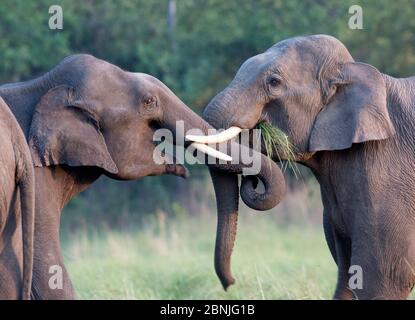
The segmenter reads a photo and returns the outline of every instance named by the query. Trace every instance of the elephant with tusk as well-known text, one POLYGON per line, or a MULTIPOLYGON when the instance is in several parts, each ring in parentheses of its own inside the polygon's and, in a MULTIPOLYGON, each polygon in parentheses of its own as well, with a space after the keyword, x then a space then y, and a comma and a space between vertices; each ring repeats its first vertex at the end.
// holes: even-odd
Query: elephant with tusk
MULTIPOLYGON (((226 171, 214 166, 210 166, 210 172, 214 187, 217 204, 217 212, 218 216, 217 227, 217 233, 215 249, 215 270, 225 290, 235 282, 231 272, 230 262, 237 231, 237 225, 239 202, 238 178, 237 174, 241 173, 240 169, 228 167, 226 171)), ((240 193, 241 197, 247 206, 253 209, 263 211, 268 210, 276 206, 284 196, 286 189, 283 175, 280 169, 274 168, 276 165, 273 161, 269 161, 266 156, 261 156, 260 165, 261 171, 257 176, 247 175, 242 175, 240 193), (257 186, 258 179, 264 184, 265 193, 259 193, 255 190, 257 186), (265 167, 271 168, 270 173, 265 167), (270 183, 272 180, 275 184, 270 183)), ((200 145, 216 143, 224 143, 231 140, 239 134, 243 130, 238 127, 231 127, 215 135, 204 136, 194 135, 187 135, 186 139, 194 142, 191 144, 200 150, 200 145)), ((245 153, 249 152, 244 145, 238 147, 245 153)))
MULTIPOLYGON (((250 130, 264 121, 285 132, 295 148, 295 160, 310 168, 320 185, 324 208, 323 222, 326 239, 331 253, 338 267, 338 276, 334 299, 405 299, 415 285, 415 169, 415 78, 394 78, 382 73, 372 66, 355 61, 347 49, 339 40, 327 35, 315 35, 284 40, 244 62, 229 85, 212 99, 204 110, 203 117, 216 128, 231 128, 236 133, 240 128, 250 130), (349 271, 352 266, 362 269, 363 285, 354 289, 349 286, 349 271)), ((237 179, 227 174, 212 170, 212 178, 217 192, 218 210, 223 217, 234 216, 237 205, 237 179)), ((275 146, 275 154, 284 155, 279 146, 275 146)), ((227 224, 234 222, 229 219, 221 227, 229 228, 227 224)), ((229 238, 233 241, 234 234, 229 234, 229 238)))
MULTIPOLYGON (((165 128, 174 132, 178 121, 183 121, 185 133, 195 128, 207 135, 212 126, 187 107, 170 89, 157 79, 147 74, 127 72, 114 65, 89 55, 69 56, 44 75, 30 81, 0 85, 0 94, 7 103, 22 128, 28 142, 35 167, 35 212, 34 261, 32 295, 38 299, 74 299, 74 291, 63 261, 59 237, 59 228, 61 211, 68 201, 91 184, 102 174, 118 180, 130 180, 152 175, 172 174, 183 177, 187 176, 186 168, 181 164, 155 162, 153 157, 156 146, 153 135, 158 129, 165 128), (53 290, 48 285, 49 268, 56 265, 63 268, 63 290, 53 290)), ((241 188, 242 199, 251 207, 260 209, 272 207, 280 201, 284 193, 285 185, 279 166, 262 165, 257 176, 266 186, 264 194, 257 194, 251 180, 243 177, 241 188)), ((233 241, 226 241, 235 229, 234 216, 224 216, 219 214, 217 255, 220 261, 216 263, 221 278, 229 278, 229 264, 233 241)), ((233 179, 242 172, 244 165, 231 161, 231 157, 203 143, 197 142, 194 147, 226 162, 208 164, 212 170, 218 170, 233 179)), ((257 154, 263 165, 268 159, 261 154, 257 154)), ((232 190, 234 203, 238 201, 237 193, 232 190)), ((235 147, 236 141, 227 143, 230 149, 235 147)), ((194 137, 188 136, 187 147, 194 137)))

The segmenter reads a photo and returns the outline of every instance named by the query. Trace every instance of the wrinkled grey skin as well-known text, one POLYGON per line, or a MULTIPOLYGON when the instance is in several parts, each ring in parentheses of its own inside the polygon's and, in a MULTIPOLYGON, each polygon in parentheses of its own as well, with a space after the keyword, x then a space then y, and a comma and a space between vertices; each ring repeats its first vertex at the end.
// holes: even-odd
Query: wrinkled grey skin
MULTIPOLYGON (((184 120, 185 132, 191 128, 201 129, 205 135, 211 126, 193 112, 162 83, 150 75, 127 72, 109 63, 88 55, 74 55, 65 59, 48 73, 31 81, 0 86, 0 93, 14 113, 28 140, 35 166, 36 208, 33 279, 32 294, 35 299, 68 299, 74 297, 74 291, 63 262, 59 238, 59 228, 61 211, 71 198, 86 188, 102 174, 121 180, 130 180, 150 175, 173 174, 184 178, 188 173, 182 165, 156 164, 153 160, 153 133, 158 128, 167 128, 175 133, 176 121, 184 120), (63 268, 63 289, 49 288, 50 267, 56 265, 63 268)), ((265 204, 274 205, 280 201, 285 185, 280 169, 276 166, 264 167, 258 176, 269 187, 261 198, 265 204), (269 177, 281 176, 279 185, 275 184, 269 177)), ((253 207, 264 204, 257 201, 258 196, 248 183, 242 183, 243 200, 253 207)), ((241 174, 242 166, 237 164, 212 165, 213 169, 241 174)), ((231 254, 225 251, 222 256, 226 259, 231 254)), ((218 234, 222 239, 229 233, 225 228, 225 236, 218 234)), ((265 163, 267 157, 260 155, 265 163)), ((225 260, 224 266, 230 262, 225 260)))
POLYGON ((30 299, 33 259, 34 199, 34 171, 29 149, 22 131, 15 118, 2 98, 0 97, 0 213, 0 300, 9 299, 30 299))
MULTIPOLYGON (((325 235, 332 255, 338 266, 338 280, 334 299, 402 299, 407 297, 415 282, 415 78, 397 79, 381 73, 372 66, 356 62, 342 43, 333 37, 321 35, 288 39, 278 43, 263 53, 248 59, 240 68, 232 82, 210 102, 204 111, 204 118, 215 127, 227 128, 234 125, 251 130, 259 121, 268 121, 285 131, 297 149, 296 160, 311 169, 321 186, 325 235), (349 290, 348 285, 349 276, 348 271, 351 265, 361 266, 363 270, 363 289, 349 290)), ((224 190, 234 187, 234 182, 222 181, 217 188, 224 190)))

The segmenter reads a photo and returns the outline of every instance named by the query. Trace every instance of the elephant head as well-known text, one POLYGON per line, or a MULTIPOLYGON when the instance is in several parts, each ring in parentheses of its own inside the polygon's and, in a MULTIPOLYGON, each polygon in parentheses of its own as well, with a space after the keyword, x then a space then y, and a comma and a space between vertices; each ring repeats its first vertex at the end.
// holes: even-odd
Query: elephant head
MULTIPOLYGON (((150 175, 171 174, 185 177, 187 173, 183 165, 170 163, 156 164, 154 158, 155 145, 154 134, 156 129, 167 128, 175 133, 177 120, 184 121, 184 134, 192 129, 199 129, 206 136, 211 126, 191 110, 160 81, 150 75, 127 72, 109 63, 88 55, 76 55, 67 58, 46 75, 45 83, 51 87, 40 96, 34 110, 29 133, 29 142, 35 165, 39 167, 62 165, 73 167, 84 166, 98 168, 105 174, 116 179, 128 180, 150 175)), ((265 192, 260 194, 255 191, 252 177, 244 178, 241 187, 242 199, 251 206, 258 209, 265 209, 276 205, 281 199, 285 189, 285 184, 278 166, 274 165, 262 165, 257 177, 265 184, 265 192)), ((217 265, 221 278, 230 279, 229 263, 233 242, 229 235, 234 233, 236 221, 234 216, 221 216, 218 230, 217 265)), ((233 188, 225 192, 232 199, 228 208, 237 206, 239 196, 237 186, 236 174, 241 173, 244 165, 232 162, 210 164, 212 170, 219 170, 233 181, 233 188)), ((205 145, 193 143, 196 148, 216 157, 227 159, 225 155, 205 145)), ((230 139, 229 131, 208 137, 218 142, 230 139)), ((260 154, 262 164, 268 160, 260 154)), ((227 145, 233 147, 238 144, 232 142, 227 145)), ((187 141, 185 145, 190 145, 191 141, 187 141)), ((190 135, 193 140, 198 138, 190 135)))
MULTIPOLYGON (((253 129, 261 122, 268 122, 284 131, 295 148, 295 161, 305 163, 319 151, 339 150, 349 148, 352 144, 372 140, 381 140, 387 138, 395 132, 386 106, 386 91, 384 81, 380 72, 370 65, 355 62, 343 44, 333 37, 322 35, 313 36, 292 38, 278 43, 263 53, 253 57, 244 62, 230 84, 209 103, 203 113, 203 117, 216 128, 228 128, 253 129)), ((212 178, 217 191, 217 204, 219 212, 231 212, 236 206, 233 194, 226 196, 224 190, 235 190, 236 181, 221 173, 213 173, 212 178)), ((274 151, 284 160, 283 149, 274 151)))
POLYGON ((315 152, 325 150, 340 150, 348 148, 354 143, 385 139, 394 133, 386 105, 386 89, 383 77, 379 71, 370 65, 355 62, 343 44, 333 37, 324 35, 304 36, 281 41, 263 53, 248 59, 240 68, 232 82, 210 102, 204 111, 203 117, 215 127, 226 128, 232 126, 244 129, 252 129, 260 122, 264 121, 268 122, 284 131, 296 148, 296 160, 301 161, 309 159, 315 152))

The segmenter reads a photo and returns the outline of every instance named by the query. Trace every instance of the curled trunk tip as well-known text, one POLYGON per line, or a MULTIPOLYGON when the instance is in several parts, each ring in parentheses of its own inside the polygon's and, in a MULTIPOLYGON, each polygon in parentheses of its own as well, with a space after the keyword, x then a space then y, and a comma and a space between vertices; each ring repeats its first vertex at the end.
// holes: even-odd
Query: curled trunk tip
POLYGON ((240 192, 242 199, 247 206, 255 210, 264 211, 272 209, 281 202, 286 192, 286 186, 284 177, 282 172, 278 165, 273 160, 268 160, 268 164, 264 164, 264 156, 262 159, 262 168, 260 173, 256 176, 243 176, 242 178, 240 192), (264 193, 259 193, 256 189, 259 180, 264 184, 264 193))

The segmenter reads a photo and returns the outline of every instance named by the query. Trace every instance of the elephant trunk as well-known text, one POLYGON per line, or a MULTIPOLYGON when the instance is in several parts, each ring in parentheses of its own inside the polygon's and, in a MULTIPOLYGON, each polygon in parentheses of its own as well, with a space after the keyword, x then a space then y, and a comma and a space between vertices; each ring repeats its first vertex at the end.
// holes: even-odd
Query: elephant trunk
POLYGON ((215 248, 215 254, 214 263, 216 273, 220 280, 222 285, 225 290, 235 282, 235 281, 231 273, 231 258, 237 230, 238 208, 239 195, 238 186, 238 178, 235 174, 217 171, 211 168, 210 167, 210 172, 212 179, 216 196, 218 217, 217 224, 217 230, 215 248))
POLYGON ((271 209, 280 203, 284 196, 286 191, 286 186, 283 174, 277 164, 263 155, 261 155, 261 170, 257 176, 250 175, 246 176, 242 176, 241 189, 240 188, 241 197, 247 206, 256 210, 263 211, 271 209), (261 193, 256 190, 258 180, 259 179, 263 184, 265 192, 261 193))
MULTIPOLYGON (((255 175, 246 175, 242 177, 241 186, 241 198, 247 206, 253 209, 262 211, 271 209, 280 202, 285 193, 285 182, 281 171, 277 164, 266 156, 254 150, 242 150, 247 147, 240 146, 242 152, 253 152, 253 157, 260 160, 260 171, 255 175), (260 193, 256 190, 258 179, 264 184, 264 192, 260 193)), ((244 91, 239 90, 235 87, 230 86, 215 97, 212 100, 205 109, 203 113, 203 118, 211 125, 216 128, 227 128, 233 126, 232 120, 232 116, 227 116, 234 113, 236 106, 242 106, 242 101, 249 101, 249 95, 244 94, 244 91), (225 119, 231 119, 230 121, 225 119)), ((238 122, 239 126, 242 122, 244 129, 250 129, 255 126, 257 119, 248 119, 248 118, 238 122)), ((236 168, 233 172, 237 173, 240 168, 236 168)), ((258 119, 261 116, 259 112, 258 119)))
MULTIPOLYGON (((215 250, 215 270, 225 290, 235 281, 231 273, 231 257, 236 236, 237 228, 239 189, 238 191, 238 178, 237 174, 242 172, 242 166, 229 165, 228 167, 211 165, 209 169, 215 192, 217 205, 217 230, 215 250)), ((277 205, 282 199, 285 193, 286 189, 285 181, 282 172, 275 162, 271 161, 261 154, 261 167, 260 172, 256 175, 242 176, 241 187, 241 197, 247 205, 258 210, 267 210, 277 205), (263 181, 265 192, 261 194, 255 190, 257 179, 263 181)))
MULTIPOLYGON (((236 235, 237 225, 239 192, 238 187, 238 178, 237 174, 243 173, 243 169, 249 166, 238 163, 208 164, 214 187, 217 201, 217 212, 218 216, 215 252, 215 270, 223 286, 226 290, 228 286, 235 282, 231 274, 231 257, 236 235)), ((285 192, 285 182, 279 168, 276 164, 260 153, 247 147, 232 141, 222 143, 227 143, 228 150, 239 150, 240 153, 246 153, 250 152, 257 159, 261 159, 259 171, 253 176, 245 176, 242 179, 241 190, 241 196, 244 202, 250 207, 257 210, 266 210, 272 208, 280 202, 285 192), (258 193, 255 189, 257 178, 263 182, 265 189, 265 193, 258 193)), ((212 126, 178 100, 174 107, 168 109, 176 111, 173 113, 165 113, 163 121, 164 126, 174 131, 176 128, 177 115, 180 115, 180 119, 184 121, 184 135, 191 129, 199 129, 206 135, 212 126)), ((213 126, 217 128, 221 127, 217 121, 212 121, 213 126)))
MULTIPOLYGON (((234 166, 230 165, 226 168, 217 166, 210 166, 210 172, 216 195, 218 220, 215 250, 215 270, 225 290, 235 281, 231 273, 231 257, 237 232, 238 202, 239 197, 238 190, 238 179, 237 174, 241 172, 243 166, 234 166), (227 168, 226 172, 219 171, 227 168)), ((256 175, 243 176, 241 183, 241 197, 248 206, 256 210, 267 210, 277 205, 282 199, 286 190, 285 181, 282 172, 275 162, 254 150, 252 150, 261 160, 260 172, 256 175), (265 190, 262 194, 256 191, 257 179, 261 180, 265 190)), ((227 111, 232 113, 231 109, 226 109, 225 105, 232 100, 227 92, 223 92, 216 96, 204 111, 203 116, 208 122, 216 128, 225 128, 229 127, 229 123, 223 123, 227 111)), ((242 149, 247 147, 239 146, 242 149)))
MULTIPOLYGON (((239 159, 241 159, 243 154, 248 154, 252 155, 251 159, 259 160, 259 170, 252 175, 243 176, 241 184, 241 197, 245 204, 252 209, 261 211, 268 210, 276 206, 281 200, 285 192, 285 182, 281 171, 277 164, 264 155, 257 151, 236 143, 233 140, 229 142, 222 142, 227 144, 228 155, 231 150, 239 150, 239 159), (261 194, 256 190, 257 182, 257 178, 263 183, 265 191, 261 194)), ((217 113, 218 117, 205 117, 212 123, 208 123, 194 112, 178 99, 176 105, 170 110, 175 110, 175 113, 166 113, 163 120, 165 126, 175 132, 177 118, 176 114, 180 114, 180 119, 183 120, 184 128, 184 135, 191 129, 199 129, 207 136, 209 129, 218 128, 222 124, 217 121, 223 118, 217 113)), ((243 168, 248 168, 254 164, 250 163, 246 164, 240 163, 223 163, 209 164, 208 162, 208 166, 214 169, 239 174, 244 173, 243 168)), ((184 137, 179 137, 179 139, 184 139, 184 137)))

